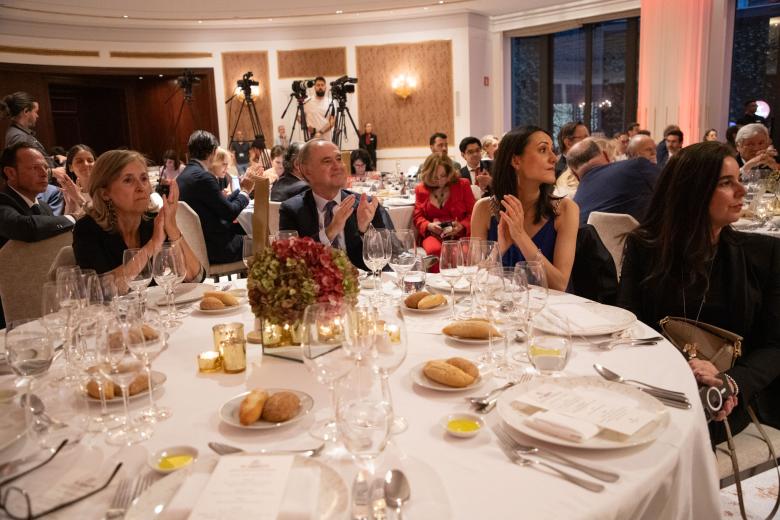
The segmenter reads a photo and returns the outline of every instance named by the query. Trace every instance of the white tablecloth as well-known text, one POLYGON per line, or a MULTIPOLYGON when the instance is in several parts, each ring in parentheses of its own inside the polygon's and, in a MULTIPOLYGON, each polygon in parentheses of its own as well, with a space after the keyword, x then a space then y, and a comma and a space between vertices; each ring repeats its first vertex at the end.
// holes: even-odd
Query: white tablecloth
MULTIPOLYGON (((412 215, 414 207, 412 200, 412 204, 395 206, 395 205, 386 207, 395 228, 396 229, 412 229, 412 215)), ((237 219, 239 223, 247 234, 252 234, 252 222, 254 210, 254 201, 251 201, 249 205, 240 213, 237 219)))
MULTIPOLYGON (((424 518, 491 519, 519 518, 538 519, 720 519, 717 472, 694 379, 682 357, 667 342, 651 347, 619 347, 611 351, 601 351, 576 343, 566 373, 580 375, 595 375, 591 365, 595 360, 626 376, 685 391, 693 404, 693 410, 668 409, 671 423, 655 442, 642 447, 612 451, 559 450, 563 453, 618 471, 622 478, 597 495, 535 469, 511 464, 499 448, 491 431, 482 431, 476 438, 465 440, 448 437, 437 424, 445 414, 468 410, 463 393, 441 393, 415 386, 410 380, 410 368, 429 359, 453 356, 476 357, 484 348, 449 344, 436 331, 430 315, 424 315, 432 327, 421 333, 420 316, 408 318, 409 340, 407 359, 390 379, 395 410, 409 421, 409 429, 394 438, 389 449, 402 464, 427 467, 430 475, 427 482, 421 476, 412 482, 412 499, 425 500, 438 485, 445 497, 439 513, 424 518)), ((211 453, 206 442, 219 441, 248 449, 316 446, 317 442, 306 433, 314 417, 278 430, 260 432, 235 429, 219 421, 218 409, 227 399, 253 387, 290 387, 310 393, 315 398, 315 413, 328 407, 328 393, 300 363, 261 356, 259 346, 249 346, 248 370, 237 375, 197 373, 196 353, 212 348, 211 326, 239 320, 250 330, 254 319, 248 308, 228 316, 193 315, 170 337, 170 347, 154 362, 154 369, 167 373, 168 380, 158 397, 160 404, 173 408, 173 418, 156 425, 153 439, 125 451, 104 445, 101 436, 81 443, 94 445, 81 460, 84 465, 102 463, 103 469, 119 458, 136 463, 149 453, 171 445, 187 444, 197 448, 202 456, 211 453)), ((117 481, 109 489, 83 503, 60 513, 58 518, 101 518, 116 488, 117 481)), ((0 462, 12 459, 33 449, 30 441, 20 441, 0 453, 0 462)), ((46 484, 52 486, 63 476, 45 468, 46 484)), ((342 471, 346 486, 350 487, 354 466, 342 471)), ((502 384, 501 380, 491 380, 473 395, 502 384)), ((488 424, 500 420, 494 410, 487 418, 488 424)), ((144 400, 131 404, 136 411, 145 404, 144 400)))

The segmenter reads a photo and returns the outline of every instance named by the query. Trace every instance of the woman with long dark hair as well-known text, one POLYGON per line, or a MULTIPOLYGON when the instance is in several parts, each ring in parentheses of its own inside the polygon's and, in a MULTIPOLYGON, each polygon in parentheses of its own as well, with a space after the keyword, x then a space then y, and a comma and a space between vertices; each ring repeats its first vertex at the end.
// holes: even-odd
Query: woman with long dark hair
MULTIPOLYGON (((716 419, 722 421, 730 412, 729 423, 734 434, 750 423, 743 403, 754 404, 763 423, 780 426, 780 268, 780 241, 772 237, 736 231, 730 225, 740 217, 745 190, 739 181, 739 168, 729 146, 716 142, 704 142, 688 146, 670 158, 659 179, 645 219, 627 238, 617 303, 636 314, 639 319, 659 330, 659 320, 667 316, 680 316, 714 325, 743 336, 742 353, 735 366, 725 372, 737 399, 730 398, 716 419)), ((693 359, 689 363, 698 382, 703 385, 721 385, 717 368, 708 361, 693 359)), ((726 439, 722 424, 711 422, 710 433, 714 444, 726 439)))
POLYGON ((474 207, 471 224, 473 237, 498 241, 503 264, 509 266, 524 260, 539 260, 543 263, 550 289, 565 290, 569 280, 574 259, 579 218, 579 210, 576 204, 568 198, 558 198, 553 196, 556 157, 553 150, 552 137, 539 127, 528 126, 515 129, 505 135, 500 142, 493 167, 493 197, 485 197, 479 200, 474 207))

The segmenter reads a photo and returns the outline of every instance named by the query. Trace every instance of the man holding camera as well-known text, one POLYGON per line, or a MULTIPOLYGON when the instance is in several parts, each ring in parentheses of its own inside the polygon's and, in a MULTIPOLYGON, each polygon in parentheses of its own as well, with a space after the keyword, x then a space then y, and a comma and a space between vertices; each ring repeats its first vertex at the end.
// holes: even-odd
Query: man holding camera
POLYGON ((459 148, 466 163, 460 170, 461 177, 468 180, 473 185, 478 185, 483 196, 490 193, 490 187, 492 183, 491 170, 493 161, 481 159, 482 143, 477 137, 470 136, 463 139, 459 144, 459 148))
POLYGON ((330 102, 326 96, 327 89, 325 78, 319 75, 315 80, 314 85, 315 96, 310 96, 304 105, 304 109, 306 117, 306 122, 309 129, 309 134, 311 138, 320 138, 330 140, 331 138, 330 132, 333 127, 335 117, 331 114, 327 114, 330 102))

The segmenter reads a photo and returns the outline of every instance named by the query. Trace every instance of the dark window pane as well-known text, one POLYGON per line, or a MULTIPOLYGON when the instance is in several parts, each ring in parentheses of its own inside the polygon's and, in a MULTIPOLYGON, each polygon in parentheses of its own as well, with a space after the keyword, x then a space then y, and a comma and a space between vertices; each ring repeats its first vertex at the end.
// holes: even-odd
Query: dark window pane
POLYGON ((560 129, 566 122, 584 120, 584 113, 586 101, 584 83, 585 77, 585 34, 583 29, 577 29, 554 34, 553 43, 553 134, 556 138, 560 129))
POLYGON ((512 112, 512 127, 523 125, 540 125, 542 120, 540 91, 541 85, 541 62, 543 53, 544 37, 528 37, 526 38, 512 38, 511 43, 511 67, 512 71, 511 86, 512 112))
POLYGON ((625 118, 626 47, 626 33, 628 24, 626 20, 618 20, 596 25, 593 29, 592 48, 592 95, 590 132, 602 131, 610 138, 615 132, 623 130, 625 118))

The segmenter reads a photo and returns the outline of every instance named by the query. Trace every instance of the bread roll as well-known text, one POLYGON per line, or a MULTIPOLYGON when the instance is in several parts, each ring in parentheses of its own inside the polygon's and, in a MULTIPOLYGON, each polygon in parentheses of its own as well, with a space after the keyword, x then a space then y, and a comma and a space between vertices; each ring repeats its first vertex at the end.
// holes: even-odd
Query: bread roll
POLYGON ((255 389, 250 392, 241 402, 239 412, 239 419, 242 425, 249 425, 255 422, 260 418, 268 398, 268 394, 265 390, 255 389))
POLYGON ((446 363, 455 366, 470 375, 475 379, 479 377, 480 373, 478 368, 475 364, 465 358, 457 357, 446 359, 446 363))
MULTIPOLYGON (((100 391, 97 382, 94 380, 90 380, 87 384, 86 388, 89 396, 95 399, 100 399, 100 391)), ((104 395, 106 400, 110 400, 115 397, 114 384, 111 382, 103 382, 104 395)))
POLYGON ((426 297, 430 295, 430 293, 426 291, 419 291, 407 296, 405 300, 404 299, 405 304, 408 308, 417 309, 419 301, 426 297))
POLYGON ((457 367, 442 360, 434 360, 426 363, 423 372, 425 376, 434 381, 447 386, 458 388, 463 388, 473 383, 475 378, 457 367))
POLYGON ((487 322, 483 320, 463 320, 450 323, 441 330, 446 335, 459 338, 472 339, 488 339, 492 329, 492 336, 497 339, 503 336, 493 327, 487 322))
POLYGON ((132 396, 142 392, 148 389, 148 378, 146 374, 138 375, 131 383, 128 388, 128 395, 132 396))
POLYGON ((439 294, 432 294, 425 297, 418 302, 417 309, 431 309, 439 306, 446 303, 447 299, 443 295, 439 294))
POLYGON ((262 413, 262 419, 269 422, 284 422, 289 420, 297 415, 301 405, 300 400, 296 394, 288 391, 274 393, 267 401, 262 413))
POLYGON ((204 293, 204 298, 214 298, 222 302, 226 306, 237 306, 239 303, 238 299, 230 293, 221 291, 210 291, 204 293))
POLYGON ((225 308, 225 304, 220 300, 214 297, 204 297, 200 303, 200 310, 215 310, 225 308))

